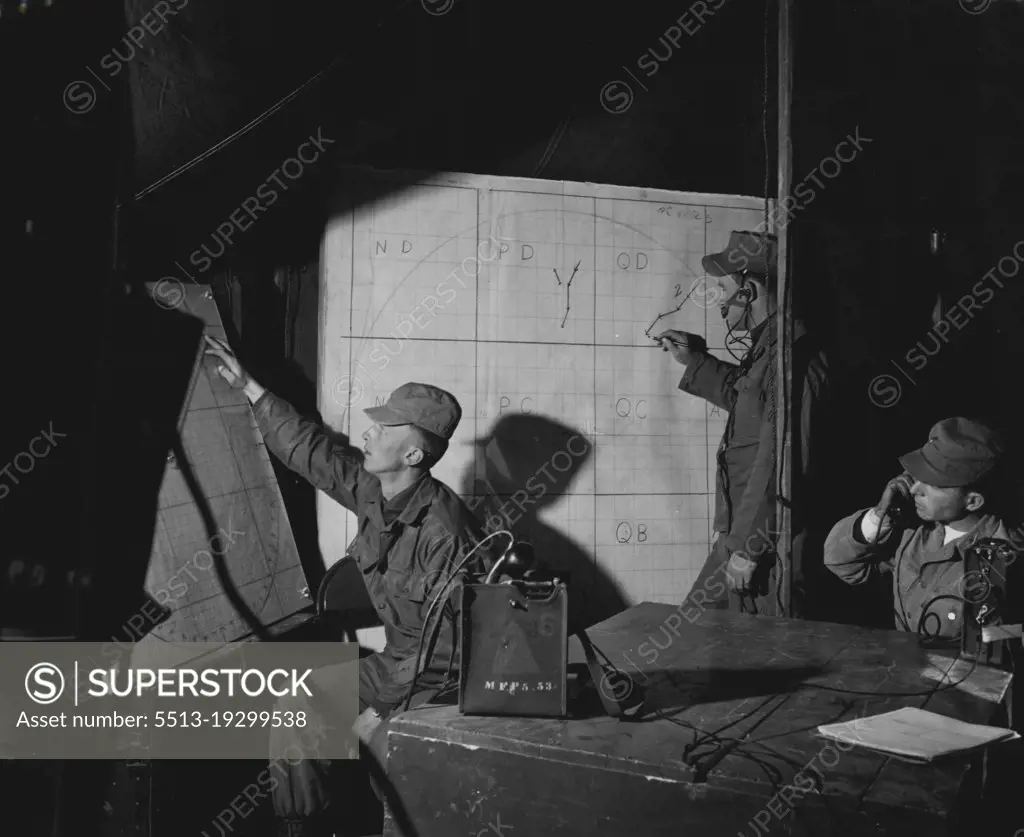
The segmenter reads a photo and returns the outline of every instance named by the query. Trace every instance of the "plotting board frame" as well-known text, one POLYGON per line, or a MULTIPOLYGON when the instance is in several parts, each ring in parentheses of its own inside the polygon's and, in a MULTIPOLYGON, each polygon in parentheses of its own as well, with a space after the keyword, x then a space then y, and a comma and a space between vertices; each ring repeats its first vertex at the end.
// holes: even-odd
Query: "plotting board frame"
MULTIPOLYGON (((731 229, 764 230, 767 204, 759 198, 452 173, 424 174, 343 169, 339 197, 324 235, 321 254, 320 412, 328 424, 356 441, 370 423, 362 412, 407 379, 435 383, 456 393, 465 413, 447 454, 433 472, 474 504, 486 482, 482 469, 502 468, 512 457, 489 434, 498 418, 514 413, 550 416, 586 436, 595 451, 558 502, 538 513, 539 526, 555 545, 578 547, 619 586, 627 601, 678 602, 688 593, 713 541, 716 452, 727 418, 717 407, 677 391, 682 372, 648 336, 666 327, 703 333, 713 354, 729 361, 715 288, 705 278, 700 257, 724 248, 731 229), (439 301, 425 314, 422 302, 429 295, 439 301), (472 379, 452 369, 473 367, 472 379), (649 479, 650 471, 662 471, 661 482, 649 479)), ((328 565, 343 556, 354 531, 354 517, 325 496, 317 497, 321 549, 328 565)))

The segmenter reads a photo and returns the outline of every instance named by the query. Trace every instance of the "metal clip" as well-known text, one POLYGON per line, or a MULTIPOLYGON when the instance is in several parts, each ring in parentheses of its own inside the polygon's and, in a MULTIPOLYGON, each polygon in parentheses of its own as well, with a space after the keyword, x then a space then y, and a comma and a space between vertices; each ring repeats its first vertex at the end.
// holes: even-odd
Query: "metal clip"
POLYGON ((976 620, 979 626, 984 627, 988 625, 994 620, 996 613, 996 609, 984 603, 979 609, 976 615, 976 620))
POLYGON ((202 293, 202 300, 213 300, 214 298, 213 294, 212 289, 208 289, 202 293))

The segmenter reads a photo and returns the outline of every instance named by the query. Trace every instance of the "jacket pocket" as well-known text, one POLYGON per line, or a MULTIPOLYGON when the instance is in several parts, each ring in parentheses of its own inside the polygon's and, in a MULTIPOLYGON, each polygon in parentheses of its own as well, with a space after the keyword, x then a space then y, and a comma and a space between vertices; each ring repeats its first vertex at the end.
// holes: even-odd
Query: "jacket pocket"
POLYGON ((413 574, 389 567, 384 574, 384 584, 389 596, 395 599, 421 604, 426 601, 426 586, 423 578, 413 574))
POLYGON ((376 566, 378 559, 376 552, 367 541, 365 534, 361 532, 354 537, 348 547, 347 554, 354 559, 362 572, 367 573, 376 566))
POLYGON ((400 655, 415 654, 421 632, 429 605, 425 591, 425 586, 417 575, 390 568, 383 575, 383 585, 395 630, 403 638, 396 641, 395 651, 400 655))

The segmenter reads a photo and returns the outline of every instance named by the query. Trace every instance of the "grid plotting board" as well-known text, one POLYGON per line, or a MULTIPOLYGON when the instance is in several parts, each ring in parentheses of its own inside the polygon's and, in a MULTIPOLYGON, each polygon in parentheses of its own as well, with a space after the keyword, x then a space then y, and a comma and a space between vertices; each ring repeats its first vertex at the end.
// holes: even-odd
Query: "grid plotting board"
MULTIPOLYGON (((713 354, 729 360, 717 299, 702 270, 701 257, 725 248, 731 230, 763 228, 764 200, 573 183, 452 174, 415 177, 359 169, 347 171, 339 205, 325 232, 322 254, 320 409, 327 423, 356 441, 370 424, 362 409, 384 402, 389 392, 405 381, 431 382, 456 394, 464 416, 435 475, 473 504, 486 494, 482 509, 508 502, 530 476, 545 485, 547 496, 526 511, 535 545, 557 562, 559 551, 578 553, 613 581, 628 605, 641 601, 679 602, 689 591, 710 549, 714 499, 715 454, 727 417, 706 402, 678 391, 682 368, 648 336, 670 328, 703 334, 713 354), (569 458, 544 438, 545 421, 565 427, 590 441, 590 453, 569 458)), ((318 510, 322 551, 329 563, 343 556, 355 522, 346 510, 321 495, 318 510)))
MULTIPOLYGON (((306 581, 276 478, 264 443, 247 399, 219 376, 211 359, 204 359, 205 344, 199 345, 188 399, 178 424, 184 450, 219 531, 212 546, 222 554, 232 583, 256 619, 264 626, 272 625, 310 605, 302 593, 306 581)), ((253 632, 226 595, 215 568, 211 548, 199 510, 176 462, 172 458, 167 465, 160 491, 157 524, 145 588, 156 601, 172 611, 170 617, 156 626, 139 644, 142 651, 163 641, 179 642, 236 641, 253 632)), ((199 285, 188 287, 178 310, 204 321, 208 335, 227 340, 210 288, 199 285)))

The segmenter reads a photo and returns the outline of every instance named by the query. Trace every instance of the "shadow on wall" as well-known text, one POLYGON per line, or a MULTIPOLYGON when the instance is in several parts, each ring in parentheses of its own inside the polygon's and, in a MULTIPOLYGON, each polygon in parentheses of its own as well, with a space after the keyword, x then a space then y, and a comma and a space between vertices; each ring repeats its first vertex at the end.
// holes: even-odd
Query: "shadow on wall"
POLYGON ((475 440, 475 457, 460 481, 460 492, 488 533, 506 528, 518 539, 531 543, 541 567, 569 579, 569 616, 570 630, 588 627, 626 609, 626 599, 619 585, 597 565, 596 559, 570 537, 541 519, 542 512, 561 502, 585 463, 593 453, 593 443, 582 433, 555 420, 534 414, 513 413, 501 417, 486 436, 475 440))

